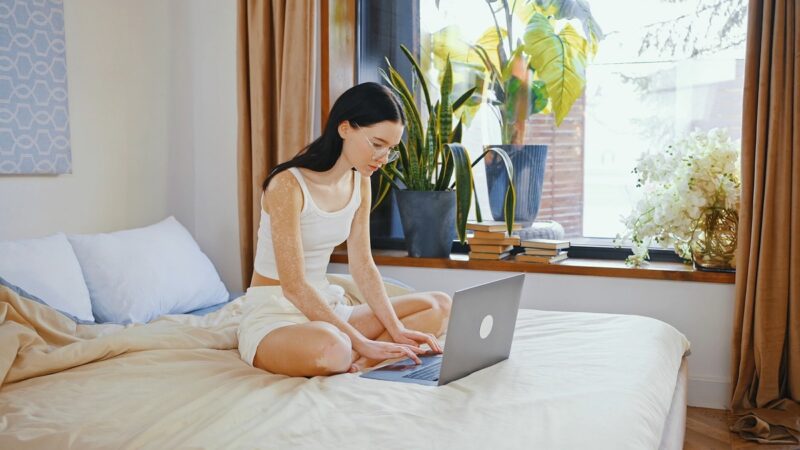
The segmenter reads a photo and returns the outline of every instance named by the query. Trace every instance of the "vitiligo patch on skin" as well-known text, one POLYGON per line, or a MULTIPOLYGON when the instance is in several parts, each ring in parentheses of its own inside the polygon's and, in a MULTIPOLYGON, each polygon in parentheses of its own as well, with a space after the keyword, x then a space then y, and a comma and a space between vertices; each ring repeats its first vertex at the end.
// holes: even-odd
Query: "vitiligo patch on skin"
POLYGON ((317 290, 306 282, 301 231, 300 230, 300 214, 303 208, 303 193, 299 183, 291 173, 284 171, 275 176, 265 192, 263 206, 270 217, 270 229, 272 236, 281 236, 281 238, 272 240, 278 274, 285 296, 310 320, 321 320, 331 323, 341 330, 349 325, 339 319, 317 290))

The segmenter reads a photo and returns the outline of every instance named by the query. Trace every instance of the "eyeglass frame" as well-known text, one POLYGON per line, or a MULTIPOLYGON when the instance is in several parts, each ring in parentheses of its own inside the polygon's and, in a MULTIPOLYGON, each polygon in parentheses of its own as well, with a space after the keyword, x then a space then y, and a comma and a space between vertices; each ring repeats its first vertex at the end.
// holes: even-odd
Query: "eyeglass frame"
MULTIPOLYGON (((387 160, 386 164, 393 162, 399 158, 400 154, 399 150, 397 149, 398 145, 382 148, 375 145, 372 141, 365 133, 361 133, 365 138, 372 148, 373 152, 373 160, 378 161, 382 158, 375 155, 380 155, 385 152, 385 156, 387 156, 387 160)), ((357 125, 353 125, 359 132, 363 131, 361 127, 357 125)))

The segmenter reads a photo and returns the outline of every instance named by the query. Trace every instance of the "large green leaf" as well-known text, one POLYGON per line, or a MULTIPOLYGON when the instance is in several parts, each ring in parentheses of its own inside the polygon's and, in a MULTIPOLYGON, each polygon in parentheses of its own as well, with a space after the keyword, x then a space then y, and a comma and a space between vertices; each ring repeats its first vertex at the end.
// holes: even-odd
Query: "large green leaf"
POLYGON ((519 21, 521 23, 525 24, 529 22, 531 18, 536 12, 540 12, 533 1, 526 0, 524 1, 519 1, 518 4, 514 9, 513 14, 519 21))
POLYGON ((428 89, 428 84, 427 80, 418 64, 416 60, 408 49, 408 48, 401 44, 400 46, 407 59, 410 61, 418 79, 419 79, 425 99, 427 108, 429 115, 432 114, 432 107, 430 95, 428 89))
POLYGON ((547 10, 557 19, 571 20, 575 19, 579 20, 583 27, 584 35, 591 43, 592 54, 596 54, 598 42, 605 37, 599 25, 591 14, 591 10, 589 4, 584 0, 535 0, 536 4, 542 8, 547 10))
POLYGON ((492 49, 492 51, 487 53, 486 55, 491 63, 496 67, 502 66, 502 62, 498 48, 504 43, 501 41, 507 37, 507 32, 504 28, 500 28, 500 34, 498 37, 497 28, 493 27, 489 27, 484 32, 477 40, 474 45, 485 49, 492 49))
POLYGON ((453 81, 452 66, 448 57, 441 85, 440 96, 440 108, 438 114, 438 127, 439 137, 442 144, 449 143, 452 129, 452 120, 453 110, 450 97, 452 92, 453 81))
POLYGON ((461 144, 451 143, 444 146, 447 152, 451 155, 454 162, 456 181, 456 227, 459 241, 463 243, 466 241, 466 225, 472 198, 472 193, 473 181, 470 161, 468 152, 461 144))
POLYGON ((429 118, 425 144, 427 158, 426 171, 426 178, 430 179, 436 171, 437 155, 437 135, 436 130, 437 114, 431 114, 429 118))
POLYGON ((380 206, 389 193, 392 186, 399 189, 399 186, 395 183, 394 178, 397 170, 396 167, 397 161, 385 166, 391 169, 394 169, 394 174, 391 170, 386 172, 385 167, 380 168, 381 174, 377 194, 370 212, 372 212, 380 206))
POLYGON ((535 114, 544 111, 548 104, 549 96, 548 97, 545 83, 537 79, 532 82, 530 88, 531 93, 530 102, 530 114, 535 114))
POLYGON ((439 172, 436 179, 434 190, 441 191, 447 189, 447 185, 452 177, 453 172, 454 168, 454 164, 453 159, 451 153, 443 151, 442 162, 439 172))
POLYGON ((443 71, 446 65, 446 61, 449 56, 452 61, 457 61, 470 64, 482 64, 477 54, 471 49, 469 44, 463 39, 458 25, 451 25, 431 34, 433 56, 432 63, 436 70, 443 71))
POLYGON ((561 123, 568 113, 572 105, 582 94, 585 83, 585 65, 587 56, 588 44, 574 29, 571 25, 567 24, 560 33, 556 34, 548 19, 537 13, 531 19, 527 25, 524 37, 525 52, 530 56, 530 63, 536 70, 540 79, 544 82, 551 100, 557 126, 561 123))
MULTIPOLYGON (((499 147, 486 147, 484 153, 472 163, 473 167, 485 157, 488 153, 493 153, 500 157, 503 161, 507 176, 509 180, 504 201, 504 215, 506 219, 507 230, 510 235, 513 230, 513 225, 515 217, 516 194, 514 186, 514 173, 513 164, 507 152, 499 147)), ((476 217, 479 222, 481 221, 478 208, 478 213, 476 217)), ((476 207, 478 201, 476 197, 476 207)))
POLYGON ((477 44, 474 48, 489 71, 492 81, 491 86, 494 90, 495 96, 499 101, 504 101, 505 97, 505 93, 503 87, 503 75, 500 68, 492 63, 485 48, 477 44))
POLYGON ((453 104, 452 108, 455 113, 462 105, 463 105, 467 102, 477 89, 476 87, 472 87, 458 98, 453 104))
MULTIPOLYGON (((378 170, 380 170, 382 176, 382 180, 384 179, 397 189, 401 189, 394 178, 395 175, 384 167, 382 167, 378 170)), ((373 209, 377 207, 383 199, 381 196, 380 201, 378 201, 373 208, 373 209)))
POLYGON ((518 96, 528 88, 526 87, 520 79, 514 76, 510 76, 508 80, 505 82, 506 100, 503 111, 505 120, 512 123, 514 122, 516 117, 517 103, 518 96))
POLYGON ((452 137, 451 142, 456 143, 461 143, 462 136, 463 132, 463 127, 464 119, 462 114, 462 117, 454 129, 452 133, 452 137))

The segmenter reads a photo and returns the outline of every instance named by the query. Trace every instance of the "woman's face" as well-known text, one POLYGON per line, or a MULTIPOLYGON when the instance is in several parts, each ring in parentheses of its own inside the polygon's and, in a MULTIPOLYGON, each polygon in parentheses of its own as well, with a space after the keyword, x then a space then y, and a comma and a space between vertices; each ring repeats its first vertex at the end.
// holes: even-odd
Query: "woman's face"
POLYGON ((404 128, 400 122, 384 121, 368 126, 359 127, 350 125, 346 120, 339 125, 339 132, 344 141, 342 153, 352 165, 362 176, 369 177, 388 161, 390 152, 394 151, 401 140, 404 128))

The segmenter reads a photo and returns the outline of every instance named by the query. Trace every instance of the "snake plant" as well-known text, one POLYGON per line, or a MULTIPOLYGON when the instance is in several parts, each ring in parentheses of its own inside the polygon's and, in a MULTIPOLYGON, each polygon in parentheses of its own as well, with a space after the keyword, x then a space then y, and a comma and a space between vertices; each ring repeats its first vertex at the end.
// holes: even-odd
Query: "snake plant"
MULTIPOLYGON (((381 204, 391 188, 419 191, 443 191, 456 189, 456 227, 459 241, 466 242, 466 225, 473 195, 475 196, 476 214, 479 221, 481 217, 474 185, 472 169, 489 151, 494 152, 504 159, 509 180, 513 179, 513 168, 510 158, 501 148, 486 150, 473 164, 466 148, 460 143, 462 134, 463 118, 453 127, 453 117, 476 90, 474 86, 452 101, 453 75, 449 59, 447 60, 440 88, 439 100, 433 105, 430 94, 428 82, 415 58, 407 48, 401 45, 401 49, 413 67, 411 87, 387 60, 388 71, 381 71, 381 75, 400 99, 407 118, 404 140, 399 143, 400 158, 380 169, 381 178, 374 208, 381 204), (423 125, 423 117, 417 103, 422 103, 427 109, 428 116, 427 123, 423 125), (413 88, 418 81, 424 98, 420 102, 413 88)), ((511 180, 507 189, 505 207, 508 231, 512 230, 516 196, 511 180)))

